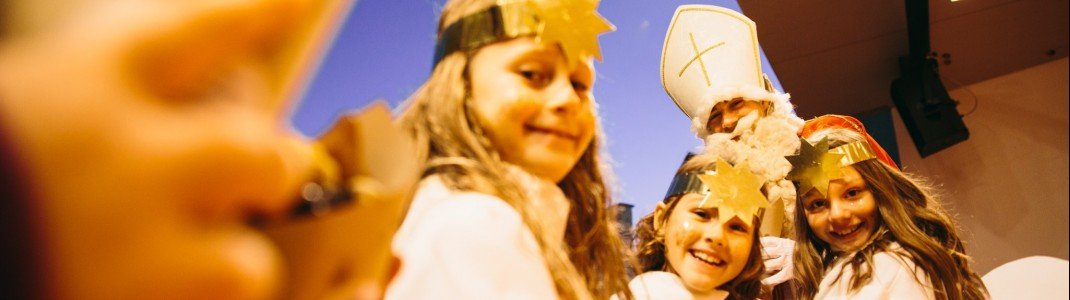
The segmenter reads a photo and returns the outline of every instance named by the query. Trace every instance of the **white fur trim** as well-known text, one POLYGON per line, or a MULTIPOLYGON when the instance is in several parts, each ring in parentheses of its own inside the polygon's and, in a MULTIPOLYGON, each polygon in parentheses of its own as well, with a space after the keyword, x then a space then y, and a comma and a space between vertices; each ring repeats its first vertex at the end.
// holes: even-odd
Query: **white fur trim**
POLYGON ((767 116, 758 118, 756 113, 749 114, 739 121, 735 130, 730 133, 717 133, 706 136, 704 154, 719 157, 734 165, 747 161, 752 174, 760 176, 765 182, 767 197, 774 204, 778 199, 783 201, 786 223, 785 228, 790 228, 790 221, 794 216, 796 191, 793 184, 786 177, 792 167, 786 156, 796 154, 801 142, 796 134, 805 122, 794 115, 775 112, 767 116))

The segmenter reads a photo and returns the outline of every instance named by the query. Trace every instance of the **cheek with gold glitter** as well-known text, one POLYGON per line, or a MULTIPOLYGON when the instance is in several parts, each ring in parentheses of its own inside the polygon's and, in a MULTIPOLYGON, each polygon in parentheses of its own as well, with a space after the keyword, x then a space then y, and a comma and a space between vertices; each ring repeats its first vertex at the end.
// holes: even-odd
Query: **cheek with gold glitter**
POLYGON ((689 221, 685 221, 681 223, 680 230, 676 230, 674 238, 677 246, 685 246, 690 244, 690 237, 694 236, 695 232, 693 224, 689 221))

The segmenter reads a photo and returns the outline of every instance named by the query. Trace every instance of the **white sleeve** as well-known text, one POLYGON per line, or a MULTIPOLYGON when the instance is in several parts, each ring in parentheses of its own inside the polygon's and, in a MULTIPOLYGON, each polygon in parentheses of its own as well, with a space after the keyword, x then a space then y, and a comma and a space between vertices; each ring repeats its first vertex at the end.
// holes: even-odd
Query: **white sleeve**
POLYGON ((557 299, 556 290, 540 250, 530 230, 524 225, 516 211, 501 200, 487 195, 464 193, 424 214, 398 254, 402 261, 400 271, 388 289, 385 299, 557 299))

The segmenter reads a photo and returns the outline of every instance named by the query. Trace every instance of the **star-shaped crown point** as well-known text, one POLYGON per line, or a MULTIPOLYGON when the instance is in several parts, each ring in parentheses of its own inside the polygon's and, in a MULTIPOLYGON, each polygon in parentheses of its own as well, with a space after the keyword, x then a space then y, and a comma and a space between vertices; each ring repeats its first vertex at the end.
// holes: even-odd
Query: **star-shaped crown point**
POLYGON ((602 57, 596 35, 615 30, 614 26, 597 13, 598 0, 535 0, 534 6, 541 21, 538 36, 538 41, 546 44, 559 43, 570 66, 574 65, 582 60, 592 56, 600 61, 602 57))
POLYGON ((749 226, 761 208, 769 207, 769 202, 761 192, 762 185, 757 176, 750 172, 746 162, 733 166, 722 159, 718 159, 716 163, 716 173, 699 175, 700 180, 709 188, 709 192, 704 200, 699 204, 702 208, 707 202, 718 208, 719 220, 723 223, 737 216, 749 226))
POLYGON ((792 164, 792 168, 787 177, 790 180, 799 182, 799 194, 804 195, 812 189, 816 189, 822 195, 827 196, 827 191, 830 181, 838 179, 843 177, 842 170, 843 166, 841 160, 844 154, 830 152, 828 138, 820 140, 817 144, 812 144, 805 139, 801 139, 800 143, 799 154, 785 157, 792 164))

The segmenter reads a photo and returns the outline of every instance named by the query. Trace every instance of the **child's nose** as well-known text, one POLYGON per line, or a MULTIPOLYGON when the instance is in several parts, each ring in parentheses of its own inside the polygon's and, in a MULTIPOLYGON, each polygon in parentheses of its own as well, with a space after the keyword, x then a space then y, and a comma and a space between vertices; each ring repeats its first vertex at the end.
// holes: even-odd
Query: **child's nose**
POLYGON ((725 244, 725 239, 723 227, 720 223, 715 221, 705 228, 703 237, 705 241, 716 247, 723 247, 725 244))
POLYGON ((830 209, 829 220, 834 226, 849 225, 852 214, 845 206, 835 201, 830 202, 830 209))
POLYGON ((581 102, 580 92, 575 89, 568 78, 556 80, 555 82, 549 89, 546 104, 553 111, 559 113, 571 113, 577 111, 580 106, 581 102))

